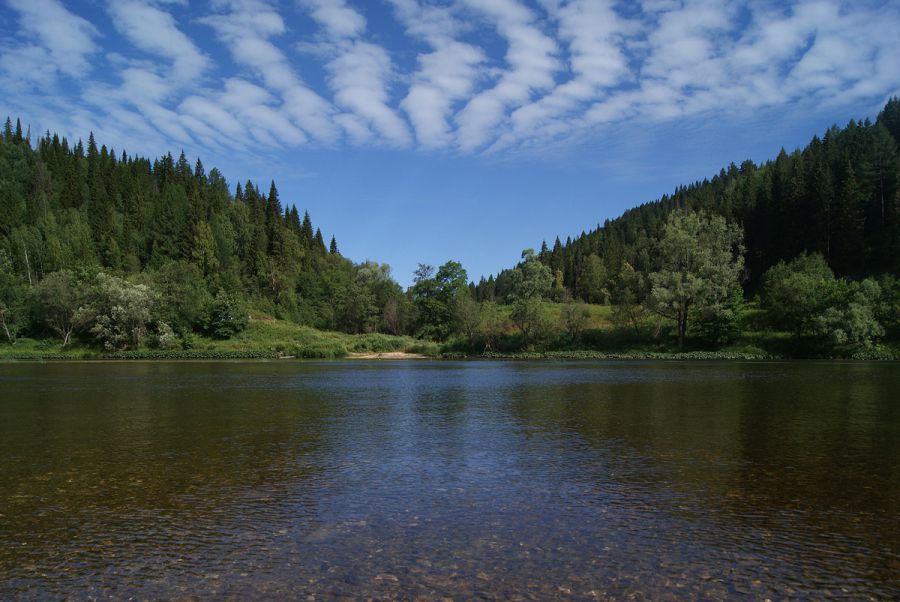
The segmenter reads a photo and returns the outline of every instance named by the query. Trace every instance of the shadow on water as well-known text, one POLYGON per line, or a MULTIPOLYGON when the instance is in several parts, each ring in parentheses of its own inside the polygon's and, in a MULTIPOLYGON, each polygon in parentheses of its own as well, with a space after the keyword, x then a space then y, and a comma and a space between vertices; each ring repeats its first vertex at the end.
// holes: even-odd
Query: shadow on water
POLYGON ((897 598, 900 570, 896 500, 900 498, 900 409, 893 393, 900 389, 900 371, 893 364, 634 362, 515 363, 215 362, 207 363, 13 364, 0 366, 0 598, 88 597, 92 596, 280 598, 312 593, 331 596, 569 599, 827 596, 897 598))

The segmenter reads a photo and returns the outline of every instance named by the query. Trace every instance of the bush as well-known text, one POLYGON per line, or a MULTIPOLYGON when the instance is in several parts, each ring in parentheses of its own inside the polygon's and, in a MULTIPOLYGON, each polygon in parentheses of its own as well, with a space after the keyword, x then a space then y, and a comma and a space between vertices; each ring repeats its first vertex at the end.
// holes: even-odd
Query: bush
POLYGON ((206 324, 206 330, 212 337, 220 339, 228 339, 242 331, 246 328, 249 320, 247 312, 242 302, 236 297, 221 290, 216 296, 210 307, 206 324))
POLYGON ((179 341, 172 328, 166 322, 161 322, 157 324, 157 332, 154 338, 154 343, 156 348, 164 350, 173 350, 179 348, 179 341))
POLYGON ((122 350, 139 346, 142 338, 146 335, 151 318, 151 313, 158 298, 147 285, 133 284, 115 276, 100 272, 96 277, 94 285, 88 295, 88 302, 76 312, 83 316, 86 323, 91 325, 88 330, 92 337, 108 351, 122 350))

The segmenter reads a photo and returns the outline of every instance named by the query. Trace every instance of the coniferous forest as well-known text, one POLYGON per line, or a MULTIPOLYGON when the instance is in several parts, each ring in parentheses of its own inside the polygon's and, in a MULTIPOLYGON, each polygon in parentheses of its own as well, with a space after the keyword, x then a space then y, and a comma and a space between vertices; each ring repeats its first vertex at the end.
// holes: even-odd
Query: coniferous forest
MULTIPOLYGON (((280 323, 351 334, 409 335, 432 343, 432 352, 491 354, 525 351, 621 351, 744 350, 761 355, 892 357, 896 352, 900 304, 900 99, 891 99, 874 121, 852 121, 844 128, 833 126, 803 148, 761 164, 731 164, 711 179, 685 186, 576 237, 523 252, 521 264, 475 284, 455 260, 436 267, 420 264, 412 287, 404 292, 383 263, 355 263, 341 255, 336 239, 327 240, 308 214, 280 198, 275 182, 229 185, 220 172, 169 154, 153 161, 107 148, 91 134, 85 143, 47 133, 36 141, 19 121, 7 120, 0 141, 0 336, 8 350, 30 344, 50 351, 81 346, 106 352, 188 350, 237 337, 258 323, 280 323)), ((386 345, 410 348, 409 339, 399 339, 386 345)), ((273 351, 291 353, 281 342, 273 351)))

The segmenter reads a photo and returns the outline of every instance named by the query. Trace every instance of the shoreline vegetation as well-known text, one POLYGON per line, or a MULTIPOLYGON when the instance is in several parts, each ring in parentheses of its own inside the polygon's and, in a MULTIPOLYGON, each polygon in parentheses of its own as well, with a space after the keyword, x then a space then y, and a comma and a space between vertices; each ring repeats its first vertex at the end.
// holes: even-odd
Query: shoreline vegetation
POLYGON ((152 161, 99 145, 91 133, 86 144, 48 133, 36 140, 7 118, 0 141, 0 359, 392 359, 424 357, 506 359, 766 359, 783 358, 900 359, 900 98, 891 98, 874 122, 851 120, 844 129, 833 126, 807 146, 760 165, 747 161, 632 209, 577 237, 522 251, 519 263, 475 283, 460 262, 449 260, 439 266, 418 264, 412 285, 404 290, 384 263, 350 261, 294 203, 283 205, 274 181, 267 190, 250 181, 231 188, 221 172, 170 154, 152 161))
MULTIPOLYGON (((883 344, 863 354, 831 354, 806 347, 795 348, 790 332, 764 332, 748 333, 734 344, 718 349, 687 348, 679 350, 668 337, 660 336, 657 341, 642 340, 618 331, 610 319, 615 307, 585 306, 590 319, 580 340, 589 342, 563 348, 548 347, 529 350, 517 350, 517 334, 510 328, 506 348, 473 350, 466 348, 465 340, 457 339, 440 344, 411 337, 376 333, 351 335, 346 333, 322 331, 261 315, 250 320, 245 330, 228 339, 193 337, 189 348, 167 349, 145 347, 130 350, 110 351, 74 342, 63 348, 56 340, 20 338, 15 345, 0 345, 0 362, 31 361, 224 360, 348 360, 385 361, 438 359, 457 360, 752 360, 827 359, 900 360, 900 348, 883 344)), ((545 303, 545 310, 550 314, 564 312, 562 304, 545 303)))

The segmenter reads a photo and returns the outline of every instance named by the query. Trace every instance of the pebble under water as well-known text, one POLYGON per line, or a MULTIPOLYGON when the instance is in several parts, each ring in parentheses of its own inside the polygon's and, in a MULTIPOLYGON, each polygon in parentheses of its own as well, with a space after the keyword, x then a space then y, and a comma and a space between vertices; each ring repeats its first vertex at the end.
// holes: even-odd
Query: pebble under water
POLYGON ((848 598, 900 599, 900 365, 894 363, 786 362, 282 362, 102 362, 0 364, 0 599, 101 598, 175 599, 398 599, 619 600, 848 598))

